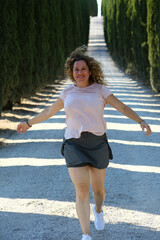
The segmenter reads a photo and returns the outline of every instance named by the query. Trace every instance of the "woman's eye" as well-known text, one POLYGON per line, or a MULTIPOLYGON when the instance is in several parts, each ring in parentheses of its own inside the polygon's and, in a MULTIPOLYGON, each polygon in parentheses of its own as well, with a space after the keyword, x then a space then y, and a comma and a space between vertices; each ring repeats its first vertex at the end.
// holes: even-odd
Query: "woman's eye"
POLYGON ((86 68, 81 68, 83 69, 74 69, 73 71, 77 73, 80 71, 86 71, 86 68))

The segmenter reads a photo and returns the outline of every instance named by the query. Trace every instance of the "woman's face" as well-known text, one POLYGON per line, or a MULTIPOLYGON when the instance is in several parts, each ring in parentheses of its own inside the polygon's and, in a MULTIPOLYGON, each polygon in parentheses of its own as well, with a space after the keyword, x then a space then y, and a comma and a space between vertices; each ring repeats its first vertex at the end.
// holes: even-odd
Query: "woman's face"
POLYGON ((76 83, 77 86, 80 87, 86 87, 90 85, 89 80, 90 74, 91 76, 91 70, 90 72, 89 68, 84 60, 79 60, 74 63, 73 70, 73 78, 75 79, 76 83))

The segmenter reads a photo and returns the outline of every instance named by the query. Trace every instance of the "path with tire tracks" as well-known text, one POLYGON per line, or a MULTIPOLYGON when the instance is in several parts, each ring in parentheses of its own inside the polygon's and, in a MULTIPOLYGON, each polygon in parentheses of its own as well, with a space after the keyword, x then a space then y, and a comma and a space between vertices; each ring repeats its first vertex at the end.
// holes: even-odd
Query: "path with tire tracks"
MULTIPOLYGON (((156 240, 160 239, 160 99, 158 95, 152 92, 150 88, 145 86, 141 83, 127 75, 120 69, 116 65, 112 60, 106 47, 103 35, 103 21, 102 17, 91 18, 90 34, 90 38, 88 50, 90 54, 103 64, 103 68, 106 75, 110 90, 121 100, 132 108, 145 120, 150 124, 153 134, 148 137, 141 130, 139 125, 121 114, 108 105, 105 109, 104 117, 107 123, 107 133, 114 156, 114 161, 111 161, 107 171, 105 185, 107 192, 104 209, 106 225, 104 231, 98 232, 94 229, 93 216, 91 212, 91 234, 94 240, 156 240)), ((60 151, 65 125, 65 114, 63 110, 50 119, 42 123, 35 125, 26 133, 22 135, 18 135, 15 131, 1 138, 4 143, 0 150, 0 240, 81 240, 81 231, 75 210, 75 193, 74 188, 69 177, 65 162, 60 153, 60 151)), ((23 117, 27 118, 37 113, 47 106, 54 102, 63 88, 70 83, 66 80, 62 80, 59 84, 55 84, 37 94, 29 100, 24 101, 21 106, 17 105, 14 109, 16 121, 15 126, 23 117)), ((91 203, 93 203, 92 192, 90 196, 91 203)))

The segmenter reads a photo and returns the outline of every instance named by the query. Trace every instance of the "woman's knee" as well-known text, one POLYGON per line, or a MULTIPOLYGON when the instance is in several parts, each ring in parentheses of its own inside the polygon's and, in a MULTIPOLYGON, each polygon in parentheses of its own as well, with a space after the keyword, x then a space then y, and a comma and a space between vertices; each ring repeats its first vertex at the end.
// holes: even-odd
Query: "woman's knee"
POLYGON ((106 194, 106 192, 105 188, 100 188, 102 189, 98 188, 94 188, 92 189, 94 194, 98 196, 105 196, 106 194))
POLYGON ((76 191, 76 197, 80 198, 81 199, 85 199, 89 197, 89 193, 90 189, 89 186, 83 185, 84 184, 80 184, 76 186, 75 185, 76 191))

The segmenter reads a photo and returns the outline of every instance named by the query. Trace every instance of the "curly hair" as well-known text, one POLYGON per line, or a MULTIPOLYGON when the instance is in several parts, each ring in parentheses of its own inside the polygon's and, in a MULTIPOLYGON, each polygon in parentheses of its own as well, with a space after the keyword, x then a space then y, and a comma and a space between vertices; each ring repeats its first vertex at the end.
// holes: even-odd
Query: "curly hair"
POLYGON ((103 71, 102 70, 102 65, 92 57, 91 57, 86 54, 87 49, 88 48, 84 45, 78 48, 70 54, 70 55, 67 59, 65 63, 65 75, 69 77, 72 81, 74 83, 76 82, 73 76, 73 71, 74 63, 77 61, 84 60, 87 65, 89 69, 91 72, 91 74, 89 78, 89 82, 92 83, 97 82, 95 83, 107 85, 107 81, 106 83, 105 78, 103 71))

